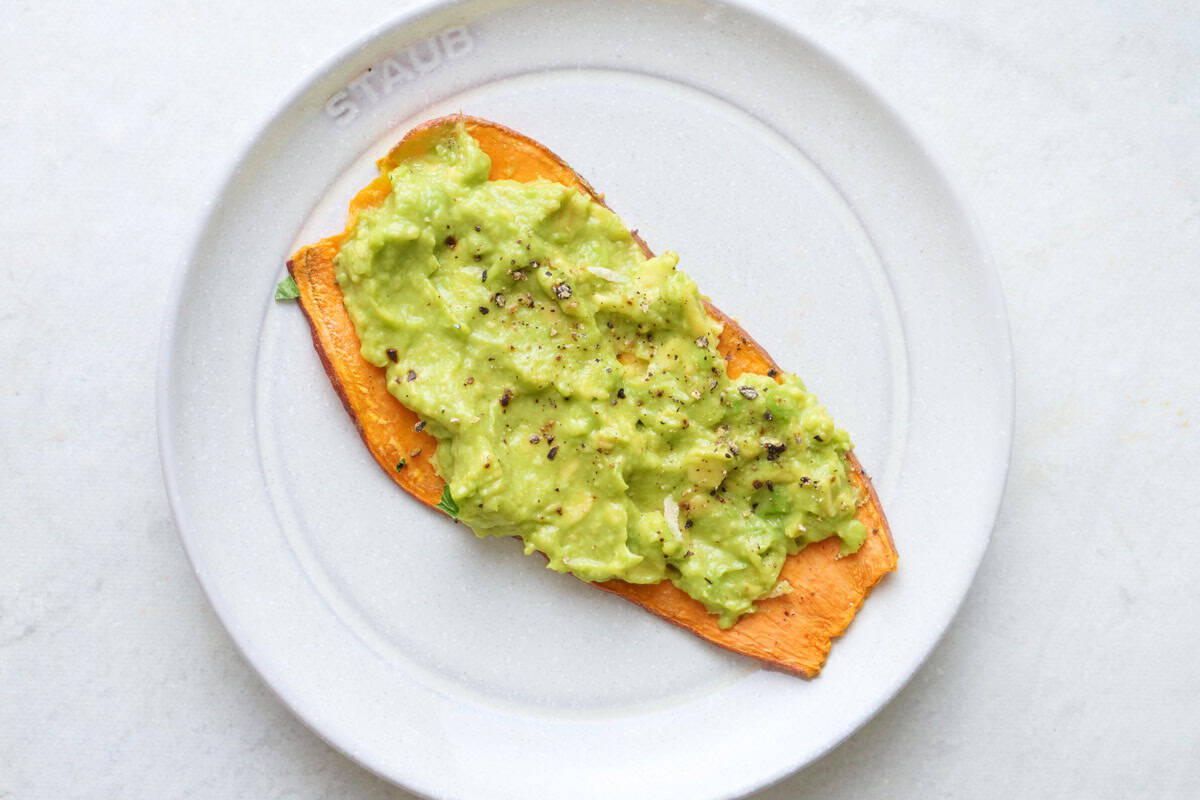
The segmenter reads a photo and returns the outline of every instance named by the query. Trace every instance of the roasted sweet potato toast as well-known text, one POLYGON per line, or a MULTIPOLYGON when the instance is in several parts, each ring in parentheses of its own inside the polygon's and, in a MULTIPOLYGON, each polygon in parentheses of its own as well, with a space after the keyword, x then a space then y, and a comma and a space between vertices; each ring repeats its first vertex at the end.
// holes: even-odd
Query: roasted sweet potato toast
MULTIPOLYGON (((414 430, 417 417, 386 390, 385 371, 360 357, 360 344, 335 277, 334 257, 360 211, 380 203, 392 190, 386 174, 403 160, 426 152, 450 128, 461 121, 492 161, 490 178, 529 181, 541 178, 577 188, 603 204, 603 199, 587 182, 544 146, 503 126, 477 118, 456 116, 434 119, 410 131, 379 164, 381 174, 352 200, 346 232, 302 248, 287 263, 298 288, 300 304, 311 326, 314 344, 332 383, 375 460, 400 487, 431 507, 439 502, 444 484, 429 460, 438 445, 433 437, 414 430), (407 467, 399 472, 395 465, 404 458, 407 467)), ((758 601, 758 609, 727 630, 719 628, 716 617, 669 581, 641 586, 616 580, 593 584, 599 589, 619 595, 713 643, 809 678, 818 674, 827 656, 833 639, 844 631, 868 594, 885 573, 896 569, 897 555, 878 497, 852 452, 847 455, 851 477, 863 498, 856 515, 869 534, 858 552, 841 558, 836 537, 806 547, 787 559, 780 575, 794 588, 789 594, 758 601)), ((708 313, 725 326, 718 345, 731 377, 747 372, 770 375, 779 367, 737 323, 708 303, 708 313)), ((638 245, 650 257, 650 248, 636 235, 638 245)))

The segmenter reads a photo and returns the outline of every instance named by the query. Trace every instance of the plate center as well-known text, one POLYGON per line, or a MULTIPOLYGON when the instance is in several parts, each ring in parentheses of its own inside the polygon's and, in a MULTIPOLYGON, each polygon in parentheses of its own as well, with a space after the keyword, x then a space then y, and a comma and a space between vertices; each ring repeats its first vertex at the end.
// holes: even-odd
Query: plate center
MULTIPOLYGON (((481 540, 401 492, 371 459, 325 377, 298 309, 290 307, 270 307, 258 363, 258 432, 263 465, 277 516, 301 565, 330 608, 381 657, 445 693, 511 712, 558 716, 619 716, 653 711, 713 692, 755 671, 757 663, 714 647, 620 600, 544 569, 542 559, 525 557, 515 540, 481 540)), ((880 466, 894 446, 896 353, 903 350, 878 258, 847 203, 804 153, 754 115, 690 86, 640 73, 605 70, 553 70, 477 85, 402 123, 346 171, 365 183, 371 163, 418 121, 458 110, 504 123, 548 145, 605 194, 608 204, 656 250, 673 249, 704 292, 722 309, 738 318, 785 368, 797 372, 880 466), (878 321, 870 325, 844 327, 846 318, 878 321), (836 340, 815 332, 844 330, 836 340)), ((340 228, 351 193, 344 175, 318 203, 298 242, 321 238, 340 228)))

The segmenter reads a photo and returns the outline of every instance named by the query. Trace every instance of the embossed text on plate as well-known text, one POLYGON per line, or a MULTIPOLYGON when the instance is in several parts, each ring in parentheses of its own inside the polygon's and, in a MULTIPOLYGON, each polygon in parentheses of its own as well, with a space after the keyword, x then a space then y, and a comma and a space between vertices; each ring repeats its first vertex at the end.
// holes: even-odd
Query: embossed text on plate
POLYGON ((470 31, 462 25, 443 30, 434 36, 416 43, 373 65, 328 99, 324 107, 326 115, 340 126, 347 125, 357 117, 365 107, 375 104, 401 86, 435 70, 445 63, 468 54, 474 48, 470 31))

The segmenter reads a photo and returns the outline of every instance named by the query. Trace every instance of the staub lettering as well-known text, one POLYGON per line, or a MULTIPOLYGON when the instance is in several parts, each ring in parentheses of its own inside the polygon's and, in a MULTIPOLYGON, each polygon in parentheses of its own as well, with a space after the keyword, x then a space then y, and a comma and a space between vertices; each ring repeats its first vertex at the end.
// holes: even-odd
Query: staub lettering
POLYGON ((435 70, 446 62, 462 57, 472 51, 473 43, 469 30, 461 26, 447 29, 433 37, 419 42, 376 64, 347 84, 345 88, 329 98, 325 105, 325 114, 340 126, 349 125, 366 107, 378 102, 401 86, 435 70))

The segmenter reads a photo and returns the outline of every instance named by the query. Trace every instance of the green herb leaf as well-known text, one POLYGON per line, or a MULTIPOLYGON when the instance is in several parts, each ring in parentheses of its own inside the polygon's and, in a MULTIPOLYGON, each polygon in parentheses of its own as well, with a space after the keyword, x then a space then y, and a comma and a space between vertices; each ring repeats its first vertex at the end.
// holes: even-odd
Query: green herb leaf
POLYGON ((451 517, 457 518, 459 511, 459 507, 450 492, 449 485, 443 487, 442 497, 436 507, 451 517))
POLYGON ((275 300, 291 300, 296 299, 299 295, 299 291, 294 279, 290 274, 286 278, 278 283, 275 293, 275 300))
POLYGON ((396 466, 396 471, 400 471, 406 466, 407 462, 406 458, 401 458, 396 466))

